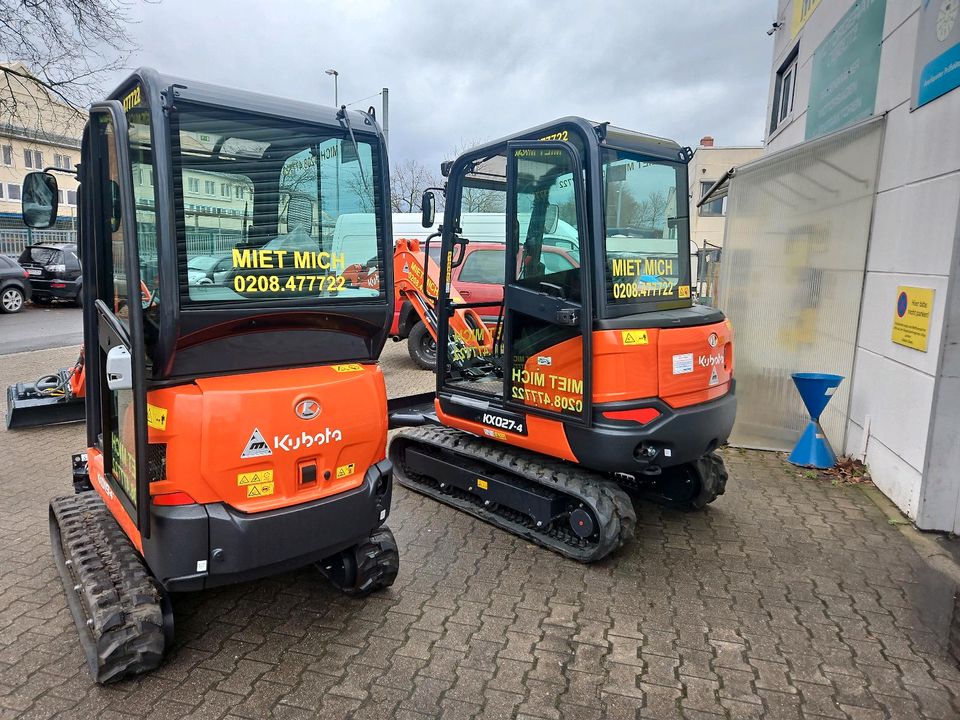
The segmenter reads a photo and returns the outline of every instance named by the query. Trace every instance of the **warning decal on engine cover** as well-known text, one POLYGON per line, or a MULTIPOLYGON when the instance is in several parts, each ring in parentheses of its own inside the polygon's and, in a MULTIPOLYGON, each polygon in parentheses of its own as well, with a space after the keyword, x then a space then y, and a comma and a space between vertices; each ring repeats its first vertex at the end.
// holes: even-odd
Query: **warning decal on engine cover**
POLYGON ((272 469, 268 469, 251 472, 247 472, 239 473, 237 477, 237 486, 255 485, 265 483, 272 483, 274 478, 272 469))
POLYGON ((147 423, 149 427, 165 431, 167 419, 167 409, 158 407, 148 403, 147 406, 147 423))
POLYGON ((247 487, 247 499, 274 495, 274 483, 270 482, 268 483, 264 483, 249 485, 247 487))
POLYGON ((240 457, 244 459, 249 458, 260 457, 272 455, 272 451, 264 437, 259 430, 255 427, 240 457))

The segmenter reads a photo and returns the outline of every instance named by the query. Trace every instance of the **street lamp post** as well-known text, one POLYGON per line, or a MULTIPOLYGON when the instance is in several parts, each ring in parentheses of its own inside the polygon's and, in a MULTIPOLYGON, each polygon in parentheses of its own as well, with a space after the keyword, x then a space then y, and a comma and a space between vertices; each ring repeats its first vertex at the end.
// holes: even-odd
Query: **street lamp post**
POLYGON ((337 70, 333 69, 327 69, 324 73, 334 77, 335 91, 335 107, 339 108, 338 97, 338 78, 339 74, 337 70))

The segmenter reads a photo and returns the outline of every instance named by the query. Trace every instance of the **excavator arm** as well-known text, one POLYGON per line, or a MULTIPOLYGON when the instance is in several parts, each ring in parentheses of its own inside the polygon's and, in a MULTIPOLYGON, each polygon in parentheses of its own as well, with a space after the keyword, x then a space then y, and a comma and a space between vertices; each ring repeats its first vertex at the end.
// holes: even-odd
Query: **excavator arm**
MULTIPOLYGON (((406 301, 410 303, 439 347, 439 326, 436 303, 439 293, 440 268, 425 252, 418 239, 400 239, 395 246, 394 258, 395 302, 399 305, 406 301)), ((494 334, 484 323, 480 315, 471 308, 459 308, 449 316, 447 345, 452 370, 466 375, 483 374, 487 371, 494 348, 494 334)), ((451 287, 449 293, 451 301, 456 305, 464 302, 455 288, 451 287)))

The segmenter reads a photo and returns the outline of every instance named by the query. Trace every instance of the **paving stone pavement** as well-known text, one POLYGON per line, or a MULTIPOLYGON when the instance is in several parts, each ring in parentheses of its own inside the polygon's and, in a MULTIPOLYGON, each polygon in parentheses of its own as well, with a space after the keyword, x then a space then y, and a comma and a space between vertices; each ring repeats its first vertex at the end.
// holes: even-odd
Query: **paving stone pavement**
MULTIPOLYGON (((943 652, 954 588, 925 564, 885 517, 859 490, 807 478, 770 453, 725 451, 731 475, 726 495, 705 512, 683 514, 640 503, 637 539, 612 557, 591 567, 575 564, 398 487, 390 522, 401 549, 401 574, 392 589, 362 601, 346 600, 309 569, 223 589, 175 597, 176 644, 162 668, 147 676, 102 688, 91 683, 49 551, 46 501, 69 488, 69 455, 83 444, 81 425, 0 433, 0 718, 291 718, 719 718, 954 718, 960 716, 960 672, 943 652)), ((0 387, 73 361, 75 348, 0 357, 0 387)), ((393 394, 431 389, 431 375, 413 369, 403 345, 388 346, 384 361, 393 394)))

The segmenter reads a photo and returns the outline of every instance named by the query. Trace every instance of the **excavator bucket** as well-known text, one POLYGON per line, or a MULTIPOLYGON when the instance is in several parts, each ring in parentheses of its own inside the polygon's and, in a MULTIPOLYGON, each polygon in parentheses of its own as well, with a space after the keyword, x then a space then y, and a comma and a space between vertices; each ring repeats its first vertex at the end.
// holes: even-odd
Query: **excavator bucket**
POLYGON ((74 394, 70 388, 70 379, 74 369, 64 368, 55 373, 34 383, 20 382, 7 388, 7 402, 6 423, 7 429, 15 429, 85 421, 85 402, 83 396, 74 394))

